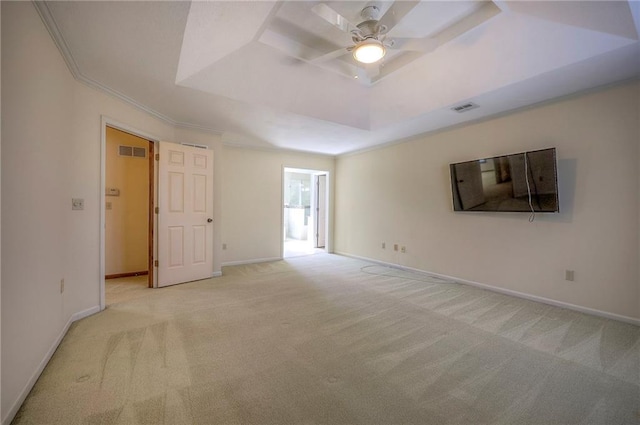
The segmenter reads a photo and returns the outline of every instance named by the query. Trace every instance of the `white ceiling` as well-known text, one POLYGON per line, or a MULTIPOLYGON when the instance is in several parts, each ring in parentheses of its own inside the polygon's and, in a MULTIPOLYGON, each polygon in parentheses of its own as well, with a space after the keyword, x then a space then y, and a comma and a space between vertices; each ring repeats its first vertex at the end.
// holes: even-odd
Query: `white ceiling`
MULTIPOLYGON (((425 37, 437 40, 437 48, 429 53, 389 51, 378 76, 369 81, 359 72, 349 53, 319 63, 313 59, 353 43, 349 35, 320 18, 311 10, 319 1, 125 2, 77 1, 49 2, 37 6, 77 78, 100 87, 175 124, 208 130, 221 134, 225 142, 238 145, 292 149, 336 155, 394 141, 489 116, 583 90, 640 76, 640 1, 491 1, 418 1, 390 32, 388 37, 425 37), (461 114, 449 108, 470 101, 480 106, 461 114)), ((328 1, 324 3, 354 23, 360 22, 359 11, 371 1, 328 1)), ((374 2, 384 13, 394 2, 374 2)))

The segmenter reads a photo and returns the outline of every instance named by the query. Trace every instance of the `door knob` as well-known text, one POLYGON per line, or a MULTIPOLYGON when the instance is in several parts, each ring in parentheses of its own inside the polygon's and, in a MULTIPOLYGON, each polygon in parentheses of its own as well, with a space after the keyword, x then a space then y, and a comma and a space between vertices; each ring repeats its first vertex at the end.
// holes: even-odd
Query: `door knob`
POLYGON ((208 218, 207 221, 209 223, 213 222, 213 219, 212 218, 208 218))

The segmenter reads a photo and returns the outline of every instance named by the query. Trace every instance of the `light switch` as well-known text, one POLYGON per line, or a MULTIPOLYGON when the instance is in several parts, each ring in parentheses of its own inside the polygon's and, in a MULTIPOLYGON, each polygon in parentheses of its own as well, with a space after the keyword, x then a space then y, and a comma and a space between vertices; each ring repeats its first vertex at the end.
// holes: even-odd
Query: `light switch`
POLYGON ((105 209, 108 210, 112 210, 112 203, 110 202, 106 202, 106 204, 105 209))
POLYGON ((84 199, 80 198, 72 198, 72 210, 84 210, 84 199))

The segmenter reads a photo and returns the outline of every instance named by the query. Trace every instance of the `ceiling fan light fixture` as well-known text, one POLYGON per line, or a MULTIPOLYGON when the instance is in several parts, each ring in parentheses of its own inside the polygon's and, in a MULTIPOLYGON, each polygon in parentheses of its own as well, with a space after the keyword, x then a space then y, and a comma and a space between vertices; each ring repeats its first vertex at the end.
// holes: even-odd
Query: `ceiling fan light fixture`
POLYGON ((353 51, 353 57, 359 62, 367 64, 375 63, 383 58, 386 52, 386 50, 382 43, 378 40, 373 38, 369 38, 364 40, 357 44, 353 51))

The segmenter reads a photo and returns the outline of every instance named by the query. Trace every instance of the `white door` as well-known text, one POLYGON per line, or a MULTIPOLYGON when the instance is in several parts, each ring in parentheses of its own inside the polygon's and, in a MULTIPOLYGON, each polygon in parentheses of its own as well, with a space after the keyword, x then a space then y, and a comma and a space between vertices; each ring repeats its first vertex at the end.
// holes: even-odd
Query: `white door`
POLYGON ((213 274, 213 151, 171 143, 161 142, 159 151, 158 184, 158 281, 159 287, 208 278, 213 274))
POLYGON ((316 248, 324 248, 326 243, 326 175, 318 175, 316 178, 316 218, 315 222, 316 226, 316 248))

